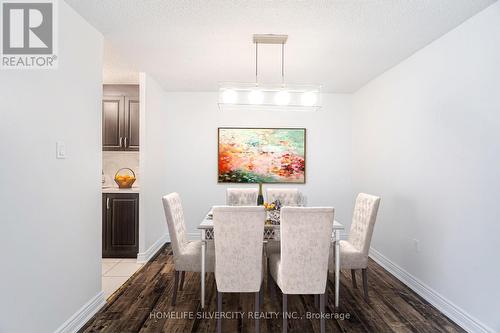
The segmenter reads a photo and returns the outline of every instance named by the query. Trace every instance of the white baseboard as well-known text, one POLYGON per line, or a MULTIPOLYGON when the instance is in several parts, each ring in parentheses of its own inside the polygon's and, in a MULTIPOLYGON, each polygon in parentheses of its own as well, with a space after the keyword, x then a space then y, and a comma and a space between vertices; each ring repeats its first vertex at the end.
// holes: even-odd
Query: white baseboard
POLYGON ((489 327, 481 323, 475 318, 468 314, 462 309, 447 299, 402 268, 373 248, 370 248, 370 252, 369 256, 376 262, 407 286, 435 307, 449 318, 468 332, 475 333, 488 333, 495 332, 489 327))
POLYGON ((106 302, 103 291, 101 291, 91 299, 85 304, 74 314, 55 331, 55 333, 73 333, 77 332, 106 304, 106 302))
POLYGON ((161 237, 151 246, 144 252, 142 252, 138 253, 137 258, 137 263, 145 263, 152 259, 156 253, 160 250, 165 243, 170 242, 170 239, 168 234, 166 234, 161 237))
MULTIPOLYGON (((138 253, 137 258, 137 263, 145 263, 151 260, 157 252, 161 249, 164 244, 170 242, 170 238, 168 233, 161 237, 150 247, 144 252, 142 252, 138 253)), ((187 236, 189 240, 200 240, 200 233, 187 233, 187 236)))

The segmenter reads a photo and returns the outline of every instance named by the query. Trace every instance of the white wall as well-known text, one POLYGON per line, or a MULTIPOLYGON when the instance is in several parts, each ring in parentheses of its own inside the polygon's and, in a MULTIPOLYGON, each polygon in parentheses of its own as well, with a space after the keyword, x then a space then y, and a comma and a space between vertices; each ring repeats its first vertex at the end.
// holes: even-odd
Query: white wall
MULTIPOLYGON (((261 127, 307 127, 307 184, 298 186, 307 197, 309 205, 335 205, 337 219, 349 226, 354 194, 363 191, 381 195, 383 200, 373 243, 374 248, 491 329, 500 330, 497 283, 500 278, 496 257, 500 232, 498 200, 500 196, 500 135, 498 131, 500 102, 500 70, 498 64, 500 57, 500 4, 497 3, 367 85, 353 96, 329 94, 323 96, 324 107, 318 112, 278 112, 218 111, 216 93, 165 93, 151 76, 141 76, 141 173, 141 251, 146 251, 167 232, 160 198, 163 194, 177 190, 183 198, 189 232, 198 237, 196 227, 210 206, 224 202, 228 185, 217 184, 217 126, 261 127), (420 239, 421 252, 414 251, 412 239, 420 239)), ((1 276, 0 325, 0 332, 52 332, 100 291, 101 224, 100 207, 101 154, 100 143, 100 114, 102 37, 64 3, 60 2, 59 69, 52 71, 2 71, 0 78, 1 127, 0 200, 2 213, 0 245, 4 258, 1 276), (66 142, 68 154, 67 160, 55 160, 55 144, 58 140, 66 142)))
POLYGON ((141 173, 141 183, 139 219, 140 228, 139 232, 140 242, 139 252, 144 253, 166 234, 167 230, 161 198, 167 192, 167 178, 170 168, 167 161, 167 139, 168 125, 166 95, 157 82, 151 76, 140 73, 140 87, 141 115, 140 124, 140 156, 139 160, 141 173))
POLYGON ((102 36, 61 0, 59 6, 59 68, 55 70, 8 70, 0 72, 0 198, 1 212, 0 251, 2 255, 0 311, 0 332, 53 332, 101 290, 101 209, 100 188, 101 172, 100 111, 102 64, 102 36), (55 150, 57 140, 66 142, 68 158, 56 161, 55 150))
POLYGON ((354 190, 378 194, 383 198, 372 245, 379 252, 486 326, 500 332, 500 290, 497 286, 500 280, 499 250, 500 236, 500 43, 500 3, 496 3, 371 82, 354 95, 353 132, 353 176, 354 190), (420 253, 414 250, 413 239, 420 240, 420 253))
MULTIPOLYGON (((225 203, 225 191, 228 186, 243 186, 238 184, 222 185, 217 183, 217 128, 222 126, 247 127, 303 127, 307 128, 306 185, 285 185, 297 187, 306 195, 309 205, 333 205, 336 209, 336 218, 349 225, 351 215, 353 198, 351 192, 351 99, 349 95, 324 94, 323 99, 324 107, 318 112, 248 111, 219 111, 217 104, 217 93, 166 93, 166 104, 157 111, 162 113, 155 122, 147 122, 148 135, 160 136, 157 140, 147 142, 154 146, 154 157, 160 159, 160 164, 151 177, 161 184, 164 193, 176 191, 180 193, 184 204, 187 228, 192 237, 198 237, 197 226, 211 206, 225 203)), ((155 200, 159 199, 159 193, 155 193, 155 200)), ((158 218, 165 218, 158 213, 158 218)), ((152 111, 147 106, 147 112, 152 111)))

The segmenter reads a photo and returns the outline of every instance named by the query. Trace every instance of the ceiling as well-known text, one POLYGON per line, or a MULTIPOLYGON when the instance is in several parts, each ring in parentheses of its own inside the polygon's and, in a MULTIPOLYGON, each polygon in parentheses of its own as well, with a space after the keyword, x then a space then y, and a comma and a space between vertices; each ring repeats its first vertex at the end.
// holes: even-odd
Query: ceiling
MULTIPOLYGON (((105 36, 104 76, 106 81, 118 82, 137 80, 137 71, 144 71, 154 76, 165 89, 171 91, 216 91, 219 82, 251 82, 255 80, 255 47, 251 40, 254 33, 288 34, 289 38, 285 48, 285 78, 287 82, 321 84, 324 91, 346 93, 355 91, 374 78, 491 4, 496 0, 301 0, 288 1, 278 0, 150 0, 146 1, 128 0, 65 0, 105 36)), ((281 47, 274 45, 260 45, 259 50, 259 82, 280 82, 281 47)))

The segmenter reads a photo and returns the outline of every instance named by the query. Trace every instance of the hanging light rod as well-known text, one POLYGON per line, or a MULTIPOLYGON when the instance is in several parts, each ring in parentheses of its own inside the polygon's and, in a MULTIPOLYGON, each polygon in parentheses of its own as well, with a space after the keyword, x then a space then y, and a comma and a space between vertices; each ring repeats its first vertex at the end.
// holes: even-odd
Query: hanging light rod
POLYGON ((219 83, 219 100, 218 104, 220 110, 240 109, 263 110, 316 110, 321 108, 320 93, 321 86, 317 85, 291 84, 285 83, 284 66, 284 46, 288 39, 288 35, 276 34, 256 34, 252 36, 255 47, 255 83, 219 83), (258 49, 259 44, 270 44, 281 45, 281 84, 263 84, 259 82, 258 71, 258 49))
POLYGON ((276 34, 254 34, 253 37, 253 43, 258 44, 286 44, 288 37, 288 35, 276 34))

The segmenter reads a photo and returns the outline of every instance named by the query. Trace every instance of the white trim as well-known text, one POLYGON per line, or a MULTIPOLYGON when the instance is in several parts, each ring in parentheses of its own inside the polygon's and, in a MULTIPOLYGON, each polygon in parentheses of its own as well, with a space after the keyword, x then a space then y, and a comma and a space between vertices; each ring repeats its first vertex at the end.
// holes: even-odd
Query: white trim
MULTIPOLYGON (((144 252, 138 253, 137 258, 137 263, 145 263, 152 259, 156 253, 160 250, 163 245, 171 241, 168 233, 161 237, 149 248, 144 252)), ((189 240, 200 240, 200 233, 196 232, 194 233, 187 233, 187 236, 189 240)))
POLYGON ((139 72, 139 145, 139 166, 138 170, 142 170, 141 181, 141 185, 146 185, 142 189, 141 193, 139 193, 139 250, 142 251, 146 248, 146 213, 147 211, 145 203, 146 202, 144 188, 148 188, 146 184, 149 174, 143 171, 147 169, 146 142, 147 141, 146 134, 146 72, 139 72))
POLYGON ((165 243, 170 242, 170 239, 168 234, 166 234, 161 237, 151 246, 144 252, 138 253, 137 258, 137 263, 145 263, 151 260, 155 255, 162 247, 165 243))
POLYGON ((491 328, 479 321, 479 320, 468 314, 462 309, 421 281, 393 262, 371 246, 369 255, 372 259, 403 283, 443 313, 449 318, 468 332, 479 333, 487 333, 494 332, 491 328))
POLYGON ((65 322, 54 332, 56 333, 72 333, 77 332, 106 304, 106 302, 103 291, 101 291, 91 299, 85 304, 65 322))

